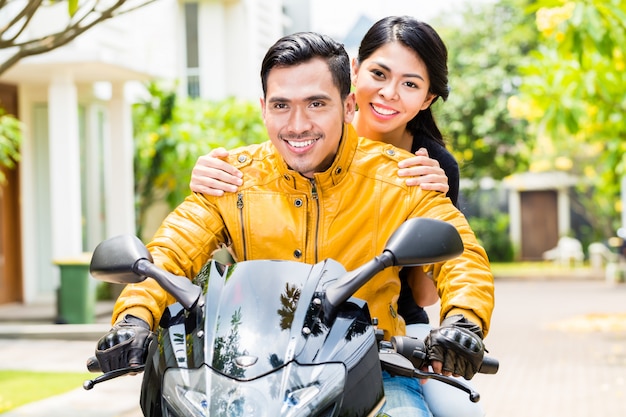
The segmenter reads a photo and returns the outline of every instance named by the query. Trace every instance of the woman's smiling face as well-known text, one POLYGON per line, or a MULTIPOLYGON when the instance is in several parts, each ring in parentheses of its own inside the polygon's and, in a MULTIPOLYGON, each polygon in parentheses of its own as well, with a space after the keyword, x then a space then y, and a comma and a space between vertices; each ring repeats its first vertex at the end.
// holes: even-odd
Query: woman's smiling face
POLYGON ((375 133, 382 135, 405 129, 408 122, 416 116, 419 111, 428 108, 434 97, 429 91, 430 83, 427 68, 422 59, 411 49, 398 42, 391 42, 383 45, 361 63, 353 62, 353 84, 355 88, 356 100, 359 110, 359 123, 363 123, 371 139, 379 139, 375 133))

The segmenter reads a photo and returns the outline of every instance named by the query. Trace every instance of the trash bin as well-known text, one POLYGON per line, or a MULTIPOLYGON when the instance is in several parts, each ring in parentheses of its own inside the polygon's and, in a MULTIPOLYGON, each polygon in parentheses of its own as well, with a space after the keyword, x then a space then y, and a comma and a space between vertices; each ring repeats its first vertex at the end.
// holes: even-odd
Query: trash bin
POLYGON ((59 266, 60 270, 60 285, 57 292, 57 323, 70 324, 82 324, 93 323, 95 319, 96 291, 96 281, 90 276, 89 269, 91 257, 91 253, 84 253, 75 257, 54 260, 53 263, 59 266))

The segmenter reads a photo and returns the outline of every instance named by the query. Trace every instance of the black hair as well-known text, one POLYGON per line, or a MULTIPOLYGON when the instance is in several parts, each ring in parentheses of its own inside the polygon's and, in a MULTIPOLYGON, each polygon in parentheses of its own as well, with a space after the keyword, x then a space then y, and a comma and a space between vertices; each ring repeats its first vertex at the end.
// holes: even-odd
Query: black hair
MULTIPOLYGON (((427 69, 430 82, 430 93, 435 95, 431 105, 440 97, 445 101, 449 95, 447 57, 447 49, 443 41, 434 29, 426 23, 409 16, 389 16, 378 21, 370 28, 362 40, 358 51, 357 60, 360 64, 378 49, 386 44, 396 41, 401 43, 415 52, 423 61, 427 69)), ((430 106, 426 109, 421 111, 407 124, 407 128, 414 138, 421 137, 420 133, 427 135, 443 146, 445 146, 442 134, 435 122, 430 106)))
POLYGON ((313 32, 300 32, 285 36, 277 41, 268 51, 263 60, 261 68, 261 78, 264 98, 267 91, 267 80, 269 73, 273 68, 294 66, 308 61, 315 58, 323 58, 327 63, 332 75, 333 82, 338 89, 342 100, 348 96, 351 86, 349 57, 343 45, 327 36, 313 32))

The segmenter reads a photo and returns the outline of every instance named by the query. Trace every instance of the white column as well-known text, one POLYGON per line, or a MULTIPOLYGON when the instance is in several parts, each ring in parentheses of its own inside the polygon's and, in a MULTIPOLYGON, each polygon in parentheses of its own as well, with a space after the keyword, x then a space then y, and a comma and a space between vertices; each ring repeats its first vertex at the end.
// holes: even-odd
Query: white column
POLYGON ((567 188, 558 188, 557 191, 557 210, 558 232, 558 238, 569 235, 571 231, 571 223, 570 204, 568 192, 567 188))
POLYGON ((52 234, 51 240, 52 250, 52 257, 56 259, 75 256, 82 252, 82 225, 80 175, 80 150, 78 122, 78 106, 77 91, 71 71, 64 71, 53 75, 49 90, 49 106, 48 110, 49 120, 49 135, 51 220, 52 234))
POLYGON ((133 135, 131 105, 126 99, 124 83, 113 83, 112 88, 112 96, 108 106, 109 114, 109 131, 110 137, 106 141, 105 170, 106 215, 107 223, 106 232, 108 237, 123 234, 136 234, 134 200, 133 135))
POLYGON ((510 239, 513 246, 516 258, 519 258, 521 254, 522 238, 521 200, 520 190, 511 188, 508 193, 509 197, 508 199, 510 230, 510 239))

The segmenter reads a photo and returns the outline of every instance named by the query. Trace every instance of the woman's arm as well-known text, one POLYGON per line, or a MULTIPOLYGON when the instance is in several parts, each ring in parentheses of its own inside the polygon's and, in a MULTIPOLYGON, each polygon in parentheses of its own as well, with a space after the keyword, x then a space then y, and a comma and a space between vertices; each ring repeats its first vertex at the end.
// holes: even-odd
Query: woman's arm
POLYGON ((419 267, 411 267, 407 273, 407 280, 412 292, 413 298, 416 304, 422 307, 433 305, 439 300, 439 298, 436 286, 432 278, 424 272, 423 268, 419 267))
POLYGON ((223 160, 229 155, 228 151, 223 148, 216 148, 207 154, 199 157, 192 171, 192 175, 190 183, 191 191, 213 196, 221 196, 226 192, 234 193, 242 183, 242 173, 237 169, 223 160))
MULTIPOLYGON (((213 196, 221 196, 226 192, 234 193, 242 183, 241 172, 223 160, 228 156, 228 151, 223 148, 216 148, 206 155, 199 157, 192 171, 190 185, 191 191, 213 196)), ((449 189, 447 173, 441 168, 437 160, 429 157, 426 148, 421 148, 416 152, 416 156, 399 162, 398 176, 407 177, 406 182, 409 186, 420 186, 426 190, 433 190, 447 193, 449 189)))

